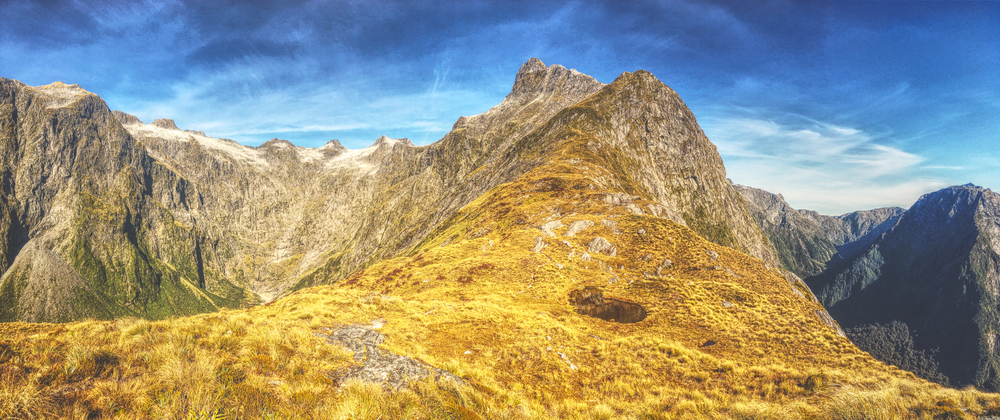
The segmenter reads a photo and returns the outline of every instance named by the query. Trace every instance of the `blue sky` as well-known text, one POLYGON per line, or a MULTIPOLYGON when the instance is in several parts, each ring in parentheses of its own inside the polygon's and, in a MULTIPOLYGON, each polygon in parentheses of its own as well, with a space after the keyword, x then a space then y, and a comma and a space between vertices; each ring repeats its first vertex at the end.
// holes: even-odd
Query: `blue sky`
POLYGON ((731 180, 782 194, 794 206, 832 214, 890 205, 907 207, 923 193, 966 182, 1000 189, 1000 1, 786 1, 752 2, 669 1, 655 2, 492 2, 262 1, 258 2, 164 1, 130 2, 5 0, 0 12, 0 75, 38 86, 58 80, 77 84, 103 97, 111 107, 137 115, 147 123, 156 118, 173 118, 180 127, 256 145, 276 136, 303 146, 318 146, 335 137, 351 148, 366 147, 382 134, 427 144, 442 138, 459 116, 478 114, 499 103, 509 91, 518 67, 530 57, 576 69, 608 84, 623 72, 647 69, 681 95, 721 153, 731 180))

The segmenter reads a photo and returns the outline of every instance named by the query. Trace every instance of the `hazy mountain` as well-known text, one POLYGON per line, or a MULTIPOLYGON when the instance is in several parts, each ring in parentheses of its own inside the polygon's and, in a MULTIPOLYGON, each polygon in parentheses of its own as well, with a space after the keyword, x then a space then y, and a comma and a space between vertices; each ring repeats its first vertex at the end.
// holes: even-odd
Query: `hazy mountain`
POLYGON ((904 211, 898 207, 859 211, 837 216, 825 216, 809 210, 796 210, 789 205, 780 194, 774 194, 761 189, 733 184, 745 199, 755 221, 772 243, 781 266, 803 278, 817 275, 831 267, 853 258, 862 252, 895 223, 904 211))

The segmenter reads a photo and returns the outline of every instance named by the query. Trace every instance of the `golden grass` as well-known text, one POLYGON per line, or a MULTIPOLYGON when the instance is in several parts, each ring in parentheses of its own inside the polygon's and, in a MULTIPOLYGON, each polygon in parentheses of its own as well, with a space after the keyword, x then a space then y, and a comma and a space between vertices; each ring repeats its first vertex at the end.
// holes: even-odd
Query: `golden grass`
POLYGON ((557 160, 512 183, 493 189, 444 223, 408 255, 379 263, 335 285, 302 290, 269 305, 155 322, 137 319, 65 324, 0 324, 0 418, 291 418, 374 419, 398 418, 511 419, 538 418, 597 419, 641 418, 646 419, 909 419, 968 418, 1000 412, 1000 395, 944 388, 878 362, 824 325, 814 313, 820 306, 796 295, 779 271, 739 252, 707 242, 687 228, 661 218, 633 214, 602 201, 603 191, 576 169, 586 165, 557 160), (405 391, 388 392, 379 385, 354 382, 336 388, 330 373, 354 363, 349 353, 313 334, 338 325, 365 324, 382 319, 383 347, 461 376, 470 385, 457 388, 427 380, 413 382, 405 391), (643 305, 649 314, 641 323, 623 324, 582 316, 568 303, 569 292, 585 286, 601 286, 606 296, 643 305), (537 227, 551 220, 594 222, 593 226, 569 238, 565 226, 548 235, 537 227), (616 257, 594 254, 585 261, 586 243, 599 235, 619 248, 616 257), (531 251, 540 237, 545 246, 538 252, 531 251), (669 268, 659 268, 666 258, 673 262, 669 268))

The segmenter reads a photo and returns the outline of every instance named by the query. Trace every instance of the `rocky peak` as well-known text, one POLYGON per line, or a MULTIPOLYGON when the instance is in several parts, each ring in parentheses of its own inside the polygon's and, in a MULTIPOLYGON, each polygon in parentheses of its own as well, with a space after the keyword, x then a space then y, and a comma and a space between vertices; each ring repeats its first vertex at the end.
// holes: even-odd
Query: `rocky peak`
POLYGON ((391 147, 397 144, 401 144, 412 147, 413 143, 407 138, 395 139, 383 135, 378 138, 374 144, 375 147, 380 147, 384 146, 391 147))
POLYGON ((296 146, 288 140, 280 139, 276 138, 272 138, 272 139, 262 144, 258 149, 274 148, 278 149, 293 148, 296 146))
POLYGON ((180 130, 172 119, 168 119, 164 118, 165 119, 157 119, 153 121, 150 125, 166 129, 176 130, 180 131, 180 130))
POLYGON ((964 209, 974 206, 984 193, 990 190, 971 184, 948 187, 935 192, 923 195, 909 210, 916 212, 931 212, 940 213, 947 212, 949 218, 958 214, 964 209))
POLYGON ((505 101, 510 100, 524 99, 533 100, 541 96, 554 94, 563 95, 575 95, 581 92, 591 93, 604 85, 591 76, 583 74, 573 69, 568 69, 560 65, 554 65, 548 68, 539 58, 532 58, 522 66, 517 74, 513 88, 505 101))
POLYGON ((123 125, 140 124, 144 124, 140 119, 133 115, 124 112, 119 110, 112 111, 112 115, 123 125))
POLYGON ((783 198, 782 194, 776 194, 760 189, 737 184, 732 184, 741 195, 748 200, 748 204, 759 208, 762 216, 772 223, 788 223, 792 220, 797 220, 793 217, 789 218, 788 211, 795 211, 783 198))
POLYGON ((319 148, 325 150, 330 150, 347 151, 347 148, 340 143, 338 139, 332 139, 319 148))
POLYGON ((61 108, 69 106, 81 98, 87 96, 96 96, 80 87, 78 84, 68 84, 58 81, 51 84, 35 87, 35 90, 45 96, 47 108, 61 108))

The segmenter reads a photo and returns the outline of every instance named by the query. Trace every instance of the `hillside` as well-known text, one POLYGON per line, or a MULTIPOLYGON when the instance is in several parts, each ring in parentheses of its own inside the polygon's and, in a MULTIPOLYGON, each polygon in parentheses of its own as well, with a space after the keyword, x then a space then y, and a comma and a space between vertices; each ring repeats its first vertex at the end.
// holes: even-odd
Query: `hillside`
MULTIPOLYGON (((285 223, 281 229, 300 229, 310 212, 285 208, 338 199, 335 191, 304 191, 325 198, 303 203, 279 198, 261 207, 230 207, 232 202, 301 193, 281 181, 322 162, 333 172, 368 168, 365 176, 342 172, 328 188, 371 192, 371 201, 345 235, 350 246, 316 259, 318 267, 275 278, 268 269, 244 271, 240 290, 294 291, 268 304, 159 321, 136 318, 56 324, 0 323, 0 418, 181 418, 772 418, 776 419, 965 418, 1000 413, 1000 396, 969 390, 946 389, 879 362, 837 334, 837 325, 804 285, 782 270, 740 193, 727 181, 721 159, 677 94, 648 72, 624 73, 609 85, 563 83, 583 75, 533 59, 523 66, 505 103, 484 114, 460 119, 453 132, 432 146, 414 147, 401 140, 383 139, 367 152, 347 151, 332 143, 322 149, 300 149, 277 139, 254 150, 178 129, 166 119, 147 125, 123 113, 104 120, 150 169, 141 197, 160 211, 132 225, 156 227, 154 216, 174 221, 212 239, 199 265, 207 278, 226 272, 234 257, 254 250, 238 230, 224 237, 226 223, 274 217, 284 211, 303 215, 303 221, 285 223), (236 151, 261 167, 240 178, 236 151), (188 174, 166 185, 157 176, 188 174), (217 176, 231 192, 208 182, 217 176), (350 167, 328 164, 350 158, 350 167)), ((267 246, 265 262, 286 232, 275 229, 251 238, 267 246)), ((50 248, 22 246, 9 273, 26 273, 22 253, 42 254, 50 248)), ((308 242, 293 242, 286 248, 305 261, 308 242)), ((134 249, 153 240, 145 233, 135 235, 134 249)), ((2 296, 30 296, 17 289, 2 296)))
POLYGON ((0 79, 0 161, 5 183, 0 194, 0 268, 0 321, 16 320, 62 322, 81 319, 137 316, 156 318, 217 310, 221 307, 236 307, 242 302, 257 302, 255 297, 211 268, 217 252, 226 253, 225 245, 211 246, 204 231, 174 218, 172 209, 184 204, 183 196, 187 183, 183 177, 159 164, 119 123, 101 99, 77 86, 58 83, 36 88, 8 79, 0 79))

